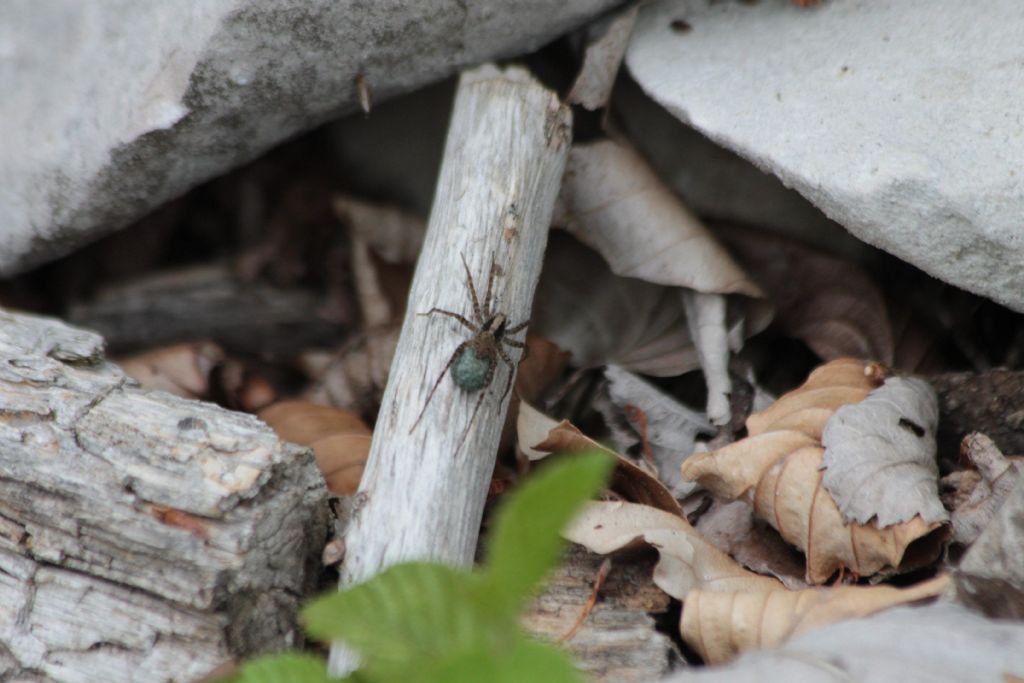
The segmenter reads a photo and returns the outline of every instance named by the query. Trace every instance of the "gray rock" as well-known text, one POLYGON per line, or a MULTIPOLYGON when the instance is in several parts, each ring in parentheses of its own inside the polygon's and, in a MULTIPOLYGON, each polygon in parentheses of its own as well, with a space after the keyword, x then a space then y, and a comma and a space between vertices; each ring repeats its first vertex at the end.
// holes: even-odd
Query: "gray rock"
POLYGON ((472 4, 461 0, 309 0, 302 2, 211 0, 184 3, 159 0, 112 0, 100 3, 53 0, 9 0, 0 15, 0 272, 11 275, 121 226, 202 181, 246 162, 280 141, 357 108, 357 77, 363 77, 375 102, 452 74, 462 66, 530 51, 617 3, 613 0, 534 0, 527 4, 508 0, 472 4))
POLYGON ((681 120, 780 178, 857 236, 949 282, 1024 312, 1024 166, 1024 6, 1014 0, 996 0, 981 6, 954 0, 905 0, 899 3, 874 3, 867 0, 832 0, 807 9, 782 0, 753 3, 672 0, 651 5, 641 12, 627 56, 628 68, 644 90, 681 120))

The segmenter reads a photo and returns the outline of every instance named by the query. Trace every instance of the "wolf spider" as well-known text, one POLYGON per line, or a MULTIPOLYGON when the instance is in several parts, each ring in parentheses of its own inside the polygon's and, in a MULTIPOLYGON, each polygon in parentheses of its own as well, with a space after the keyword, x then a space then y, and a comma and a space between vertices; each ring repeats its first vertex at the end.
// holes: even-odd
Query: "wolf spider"
POLYGON ((499 357, 508 367, 510 372, 498 406, 503 402, 511 387, 515 366, 504 347, 526 349, 524 341, 505 338, 526 328, 529 320, 509 328, 506 315, 493 309, 492 292, 494 280, 499 273, 499 268, 493 258, 482 306, 479 301, 472 277, 464 256, 460 255, 465 269, 466 283, 472 299, 473 321, 455 312, 434 307, 429 311, 417 315, 426 316, 437 314, 453 318, 471 331, 474 336, 458 345, 433 385, 423 406, 409 433, 416 429, 444 376, 450 369, 453 383, 468 394, 480 392, 462 439, 464 441, 479 409, 488 392, 483 390, 492 383, 499 357))

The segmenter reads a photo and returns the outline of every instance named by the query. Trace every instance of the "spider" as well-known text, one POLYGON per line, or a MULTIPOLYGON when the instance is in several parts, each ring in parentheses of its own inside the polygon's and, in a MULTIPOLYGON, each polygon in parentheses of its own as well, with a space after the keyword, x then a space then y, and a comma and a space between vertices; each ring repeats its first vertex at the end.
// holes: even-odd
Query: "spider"
POLYGON ((494 279, 499 273, 499 268, 493 259, 487 282, 486 290, 482 307, 479 301, 471 274, 464 256, 460 254, 466 274, 466 284, 471 295, 473 310, 473 322, 453 311, 435 308, 417 315, 426 316, 437 314, 447 316, 456 320, 472 332, 474 336, 458 345, 433 385, 423 406, 409 433, 416 429, 444 376, 450 369, 452 379, 456 386, 469 394, 481 392, 462 438, 463 442, 488 391, 483 391, 492 383, 499 357, 509 367, 509 373, 499 404, 503 402, 510 389, 515 367, 505 350, 504 346, 521 349, 526 349, 525 342, 506 338, 526 328, 529 320, 509 328, 506 315, 493 309, 491 297, 494 279))

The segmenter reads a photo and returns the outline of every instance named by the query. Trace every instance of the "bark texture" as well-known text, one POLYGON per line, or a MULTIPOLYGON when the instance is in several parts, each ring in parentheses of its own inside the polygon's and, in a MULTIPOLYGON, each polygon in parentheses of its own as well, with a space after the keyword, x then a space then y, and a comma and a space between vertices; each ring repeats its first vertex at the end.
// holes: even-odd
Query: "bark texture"
POLYGON ((295 644, 301 635, 294 620, 299 603, 309 592, 326 532, 326 491, 311 452, 279 441, 271 430, 254 417, 162 393, 142 391, 115 366, 102 358, 102 338, 54 320, 0 311, 0 679, 78 681, 189 681, 207 672, 223 660, 295 644))

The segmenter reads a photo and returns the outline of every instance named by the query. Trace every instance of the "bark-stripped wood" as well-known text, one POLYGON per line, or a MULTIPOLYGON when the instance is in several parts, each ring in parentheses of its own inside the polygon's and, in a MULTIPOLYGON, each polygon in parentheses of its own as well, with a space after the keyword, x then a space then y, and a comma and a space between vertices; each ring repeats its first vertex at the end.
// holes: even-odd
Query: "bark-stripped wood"
POLYGON ((257 418, 159 392, 142 391, 102 356, 102 338, 52 320, 0 311, 0 679, 76 681, 190 681, 227 659, 295 644, 301 635, 294 618, 299 605, 309 592, 327 526, 326 488, 310 451, 280 442, 257 418))
MULTIPOLYGON (((494 281, 496 309, 516 323, 528 318, 541 266, 552 211, 564 168, 571 134, 569 110, 521 69, 500 70, 486 65, 463 75, 458 89, 430 221, 410 294, 407 312, 377 422, 370 457, 360 487, 358 507, 347 535, 347 555, 342 568, 341 585, 363 581, 387 566, 410 559, 431 559, 465 567, 473 561, 485 498, 508 398, 499 403, 508 370, 500 360, 486 399, 472 419, 478 393, 466 394, 446 376, 416 429, 410 431, 431 387, 455 348, 471 334, 456 321, 443 316, 417 316, 435 306, 472 317, 472 304, 461 259, 463 255, 479 290, 485 286, 492 260, 504 273, 494 281)), ((330 663, 334 673, 351 669, 355 660, 346 649, 335 646, 330 663)), ((512 361, 519 360, 519 350, 510 348, 512 361)))
MULTIPOLYGON (((654 584, 651 577, 653 561, 636 557, 618 557, 600 590, 597 604, 574 635, 563 643, 592 683, 625 683, 631 681, 656 681, 669 672, 672 664, 680 660, 680 655, 668 635, 657 630, 655 616, 666 617, 671 598, 654 584)), ((564 562, 553 574, 524 617, 524 625, 531 633, 556 643, 574 626, 590 595, 603 558, 573 544, 569 549, 564 562)))
POLYGON ((309 346, 331 346, 340 339, 345 331, 341 325, 324 318, 322 311, 326 302, 311 291, 296 287, 282 288, 259 281, 248 281, 235 273, 228 263, 218 262, 160 272, 104 289, 93 300, 73 306, 69 312, 69 322, 93 329, 103 335, 107 349, 114 353, 200 339, 214 340, 234 351, 250 353, 290 353, 309 346))

